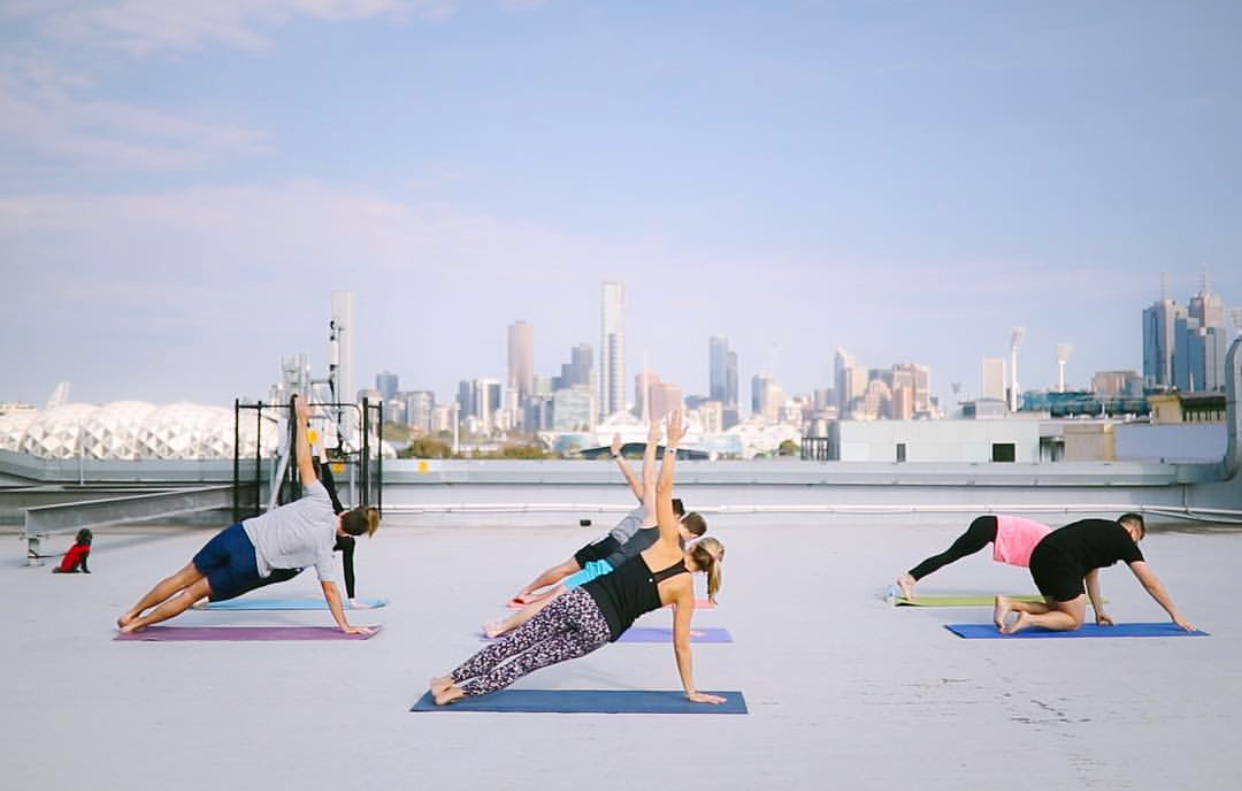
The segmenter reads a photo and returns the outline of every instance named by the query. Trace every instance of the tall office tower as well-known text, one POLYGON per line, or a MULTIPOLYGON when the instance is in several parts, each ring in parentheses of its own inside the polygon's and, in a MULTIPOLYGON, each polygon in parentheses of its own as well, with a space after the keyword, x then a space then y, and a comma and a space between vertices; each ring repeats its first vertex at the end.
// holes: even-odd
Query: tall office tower
POLYGON ((398 375, 389 371, 385 371, 376 375, 376 383, 375 387, 382 395, 385 400, 392 399, 399 389, 399 379, 398 375))
POLYGON ((1201 326, 1198 319, 1184 314, 1176 317, 1174 327, 1174 347, 1172 365, 1172 384, 1180 391, 1189 393, 1206 390, 1206 368, 1205 363, 1207 340, 1206 330, 1201 326))
POLYGON ((1203 365, 1201 390, 1212 391, 1225 389, 1224 366, 1228 343, 1228 334, 1223 303, 1219 296, 1209 290, 1206 275, 1201 278, 1200 292, 1190 299, 1188 310, 1188 316, 1197 320, 1201 332, 1203 347, 1203 365))
POLYGON ((508 385, 517 391, 519 399, 523 399, 533 392, 534 369, 533 356, 533 326, 525 321, 518 321, 508 327, 508 385))
POLYGON ((599 383, 599 403, 600 417, 605 418, 626 408, 625 397, 624 284, 613 282, 604 282, 602 289, 600 374, 599 383))
POLYGON ((981 371, 981 384, 980 397, 1006 401, 1006 387, 1005 362, 1004 358, 986 358, 982 360, 981 371))
POLYGON ((770 378, 762 374, 757 374, 752 376, 751 387, 751 416, 763 414, 764 409, 764 397, 770 378))
POLYGON ((649 391, 649 407, 650 419, 657 420, 663 420, 672 410, 683 408, 682 388, 678 385, 667 382, 658 381, 653 383, 649 391))
POLYGON ((901 363, 893 366, 894 372, 908 372, 913 378, 913 413, 929 413, 931 409, 930 384, 930 368, 924 365, 912 363, 901 363))
POLYGON ((890 384, 891 389, 887 413, 888 419, 901 420, 907 420, 913 418, 915 411, 915 375, 912 371, 904 370, 894 366, 890 384))
POLYGON ((1163 297, 1143 311, 1143 371, 1145 387, 1150 388, 1172 387, 1174 383, 1173 378, 1173 359, 1175 351, 1177 318, 1187 316, 1186 309, 1173 301, 1163 297))
POLYGON ((660 377, 652 372, 648 371, 641 371, 635 377, 635 391, 634 414, 644 420, 648 420, 652 414, 651 410, 652 388, 661 382, 660 377))
POLYGON ((407 424, 412 428, 425 432, 431 432, 434 413, 436 408, 434 393, 430 391, 412 391, 405 393, 406 413, 407 424))
POLYGON ((593 370, 592 349, 589 344, 579 344, 571 349, 571 359, 569 363, 561 365, 561 376, 553 378, 551 385, 553 391, 580 385, 588 386, 592 385, 593 370))
POLYGON ((738 377, 736 352, 730 351, 727 338, 713 335, 709 340, 709 397, 727 407, 736 407, 738 398, 738 377))
POLYGON ((844 350, 837 347, 834 358, 834 388, 836 392, 838 412, 844 415, 848 409, 853 388, 850 378, 856 363, 855 358, 844 350))
POLYGON ((472 384, 469 380, 460 380, 456 400, 459 406, 459 419, 476 416, 475 405, 474 392, 472 384))

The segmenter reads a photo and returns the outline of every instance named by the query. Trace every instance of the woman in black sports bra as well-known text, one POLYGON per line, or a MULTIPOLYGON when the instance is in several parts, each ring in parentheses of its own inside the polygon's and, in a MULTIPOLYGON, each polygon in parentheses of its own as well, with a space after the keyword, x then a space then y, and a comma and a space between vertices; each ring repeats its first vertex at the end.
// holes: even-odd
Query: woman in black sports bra
POLYGON ((702 703, 722 703, 723 698, 698 692, 693 681, 690 627, 694 609, 693 571, 707 573, 709 598, 714 601, 720 586, 724 547, 715 538, 703 538, 683 551, 679 543, 679 521, 673 512, 672 497, 676 450, 685 432, 679 410, 668 418, 668 440, 657 485, 656 504, 659 539, 648 549, 622 564, 618 569, 557 598, 532 619, 502 639, 481 650, 448 675, 431 679, 429 686, 437 704, 444 705, 460 699, 497 691, 539 668, 583 656, 619 638, 639 616, 671 603, 674 607, 673 640, 677 664, 687 699, 702 703))

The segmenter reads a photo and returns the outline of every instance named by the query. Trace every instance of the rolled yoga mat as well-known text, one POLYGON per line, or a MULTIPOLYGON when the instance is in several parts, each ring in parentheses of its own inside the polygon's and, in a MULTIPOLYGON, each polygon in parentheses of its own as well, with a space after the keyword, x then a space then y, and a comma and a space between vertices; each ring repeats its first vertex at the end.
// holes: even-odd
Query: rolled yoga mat
MULTIPOLYGON (((667 627, 632 627, 622 634, 616 642, 641 643, 672 643, 672 629, 667 627)), ((691 628, 691 643, 733 643, 732 637, 726 629, 717 627, 691 628)), ((484 636, 480 635, 480 640, 489 640, 484 636)))
POLYGON ((1084 624, 1076 631, 1053 631, 1034 626, 1014 634, 1003 634, 992 624, 957 624, 945 625, 946 629, 965 639, 1013 639, 1036 638, 1109 638, 1138 637, 1186 637, 1209 636, 1209 633, 1199 630, 1187 632, 1171 622, 1157 623, 1124 623, 1111 626, 1104 626, 1096 624, 1084 624))
MULTIPOLYGON (((293 599, 266 599, 260 598, 248 599, 243 597, 219 602, 212 602, 202 609, 213 610, 329 610, 326 601, 321 598, 293 599)), ((365 604, 369 604, 370 608, 358 608, 359 610, 384 607, 388 602, 384 599, 358 599, 365 604)), ((345 610, 356 609, 349 605, 348 600, 343 600, 342 604, 345 610)))
POLYGON ((240 626, 196 627, 150 626, 140 631, 127 634, 116 634, 114 641, 253 641, 366 640, 380 632, 381 626, 370 626, 374 631, 368 635, 347 635, 335 627, 311 626, 240 626))
POLYGON ((469 698, 444 706, 436 706, 429 691, 410 710, 414 712, 520 712, 543 713, 594 713, 709 714, 748 714, 746 704, 741 691, 713 691, 709 693, 724 697, 726 702, 719 704, 704 704, 688 701, 680 691, 614 690, 546 690, 509 689, 473 698, 469 698))

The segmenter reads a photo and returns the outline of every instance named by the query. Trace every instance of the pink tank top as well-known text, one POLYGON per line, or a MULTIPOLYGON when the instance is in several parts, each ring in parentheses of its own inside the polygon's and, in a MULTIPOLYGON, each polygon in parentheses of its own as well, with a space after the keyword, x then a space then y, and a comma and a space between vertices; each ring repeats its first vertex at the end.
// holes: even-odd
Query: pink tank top
POLYGON ((997 532, 994 544, 994 560, 1016 566, 1027 567, 1034 547, 1051 531, 1051 527, 1032 520, 1010 515, 997 515, 997 532))

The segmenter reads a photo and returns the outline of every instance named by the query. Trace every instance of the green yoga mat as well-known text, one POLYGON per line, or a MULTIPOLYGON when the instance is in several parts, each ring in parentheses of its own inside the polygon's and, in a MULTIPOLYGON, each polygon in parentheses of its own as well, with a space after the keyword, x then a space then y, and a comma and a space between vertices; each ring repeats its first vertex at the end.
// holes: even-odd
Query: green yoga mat
MULTIPOLYGON (((912 600, 901 597, 891 598, 892 605, 897 607, 906 606, 935 608, 954 607, 990 607, 994 605, 995 596, 968 595, 949 596, 919 595, 912 600)), ((1044 597, 1037 595, 1010 595, 1011 600, 1027 602, 1042 602, 1044 597)))

